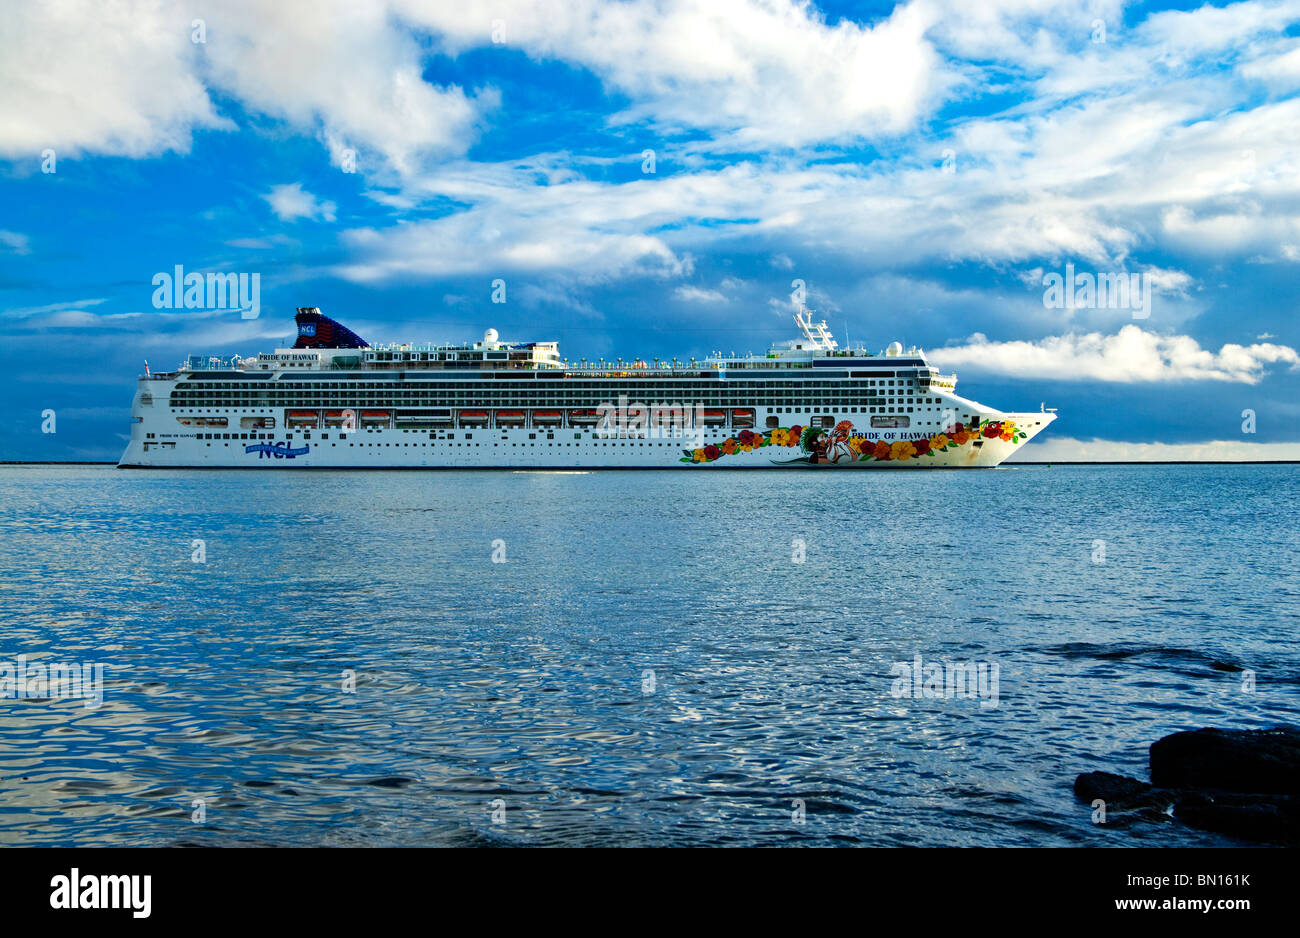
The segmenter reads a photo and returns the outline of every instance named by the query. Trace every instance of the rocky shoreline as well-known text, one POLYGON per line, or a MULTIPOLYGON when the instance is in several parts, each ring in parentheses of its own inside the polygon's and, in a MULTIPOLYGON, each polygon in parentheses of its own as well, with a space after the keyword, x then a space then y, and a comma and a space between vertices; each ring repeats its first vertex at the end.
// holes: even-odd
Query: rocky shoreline
POLYGON ((1154 742, 1150 748, 1150 783, 1105 771, 1080 774, 1073 785, 1076 797, 1108 812, 1126 812, 1155 819, 1170 816, 1192 827, 1257 843, 1291 846, 1300 845, 1300 730, 1286 726, 1263 730, 1235 730, 1208 728, 1176 733, 1154 742))

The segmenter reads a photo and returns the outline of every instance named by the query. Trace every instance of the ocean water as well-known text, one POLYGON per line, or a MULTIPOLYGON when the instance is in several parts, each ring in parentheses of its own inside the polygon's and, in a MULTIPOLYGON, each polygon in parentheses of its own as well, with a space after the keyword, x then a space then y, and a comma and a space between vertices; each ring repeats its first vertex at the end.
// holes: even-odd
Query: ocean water
POLYGON ((1147 746, 1169 732, 1209 725, 1252 728, 1300 721, 1298 466, 1061 466, 961 472, 157 472, 88 467, 0 466, 0 661, 103 663, 104 701, 0 699, 0 843, 26 845, 1222 845, 1234 842, 1170 822, 1113 815, 1099 826, 1070 790, 1077 773, 1100 769, 1146 777, 1147 746), (892 667, 921 660, 997 667, 996 698, 901 696, 892 667))

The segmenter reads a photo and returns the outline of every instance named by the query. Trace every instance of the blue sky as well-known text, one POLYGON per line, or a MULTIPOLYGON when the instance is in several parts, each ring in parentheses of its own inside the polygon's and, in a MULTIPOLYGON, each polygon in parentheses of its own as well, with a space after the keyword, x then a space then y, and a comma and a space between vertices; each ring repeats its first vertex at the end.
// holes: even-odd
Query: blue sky
POLYGON ((976 399, 1005 410, 1057 406, 1061 419, 1025 452, 1028 458, 1300 458, 1300 336, 1300 1, 1188 6, 1012 0, 811 5, 778 0, 429 3, 223 3, 210 9, 165 1, 116 5, 16 3, 0 36, 0 380, 8 404, 0 418, 0 459, 114 459, 121 453, 136 373, 171 368, 188 353, 252 355, 288 341, 295 306, 318 305, 374 342, 475 339, 490 325, 508 339, 558 339, 566 357, 685 357, 754 349, 790 337, 794 279, 838 335, 879 349, 895 338, 920 345, 976 399), (180 264, 188 271, 260 274, 261 315, 248 321, 232 310, 155 309, 153 277, 180 264), (1045 276, 1076 272, 1139 275, 1153 290, 1150 309, 1045 306, 1045 276), (56 410, 57 434, 41 433, 43 410, 56 410), (496 279, 506 282, 506 303, 491 302, 496 279), (1254 411, 1254 433, 1243 432, 1243 410, 1254 411))

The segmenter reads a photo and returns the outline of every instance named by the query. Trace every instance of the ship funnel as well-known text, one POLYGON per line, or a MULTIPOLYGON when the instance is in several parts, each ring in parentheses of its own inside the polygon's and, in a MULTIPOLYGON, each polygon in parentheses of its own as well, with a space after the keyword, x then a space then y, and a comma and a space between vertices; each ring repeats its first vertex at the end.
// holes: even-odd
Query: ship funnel
POLYGON ((298 329, 297 339, 293 347, 298 349, 305 348, 370 348, 369 344, 345 326, 323 315, 317 307, 302 307, 297 309, 296 321, 298 329))

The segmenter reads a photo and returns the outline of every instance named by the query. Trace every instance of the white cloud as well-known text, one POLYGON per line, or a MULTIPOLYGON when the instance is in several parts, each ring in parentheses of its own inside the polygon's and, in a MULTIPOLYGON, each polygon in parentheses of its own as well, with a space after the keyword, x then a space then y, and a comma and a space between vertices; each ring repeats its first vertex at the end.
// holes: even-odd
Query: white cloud
POLYGON ((872 137, 905 131, 940 101, 945 86, 953 81, 925 34, 940 13, 927 3, 903 3, 874 25, 862 25, 845 18, 831 27, 811 4, 784 0, 637 0, 617 4, 592 0, 496 0, 488 12, 476 5, 427 0, 402 0, 396 4, 403 17, 431 29, 451 52, 491 45, 494 18, 504 26, 504 44, 538 59, 558 59, 587 67, 601 77, 608 87, 633 101, 622 120, 649 118, 664 127, 706 127, 745 145, 786 145, 843 137, 872 137))
POLYGON ((576 225, 537 228, 522 220, 500 218, 507 232, 491 227, 492 212, 463 214, 431 222, 409 224, 386 230, 356 229, 346 232, 343 239, 354 251, 357 259, 334 268, 336 275, 362 284, 408 278, 418 279, 468 273, 569 272, 579 277, 598 278, 631 273, 674 274, 685 270, 684 263, 657 237, 631 233, 590 231, 576 225))
MULTIPOLYGON (((246 250, 271 250, 277 247, 295 247, 301 243, 283 234, 276 234, 265 237, 248 237, 231 239, 223 242, 228 246, 246 250)), ((332 212, 332 203, 325 203, 330 204, 332 212)))
POLYGON ((404 175, 418 170, 422 156, 462 152, 474 141, 481 113, 497 103, 494 91, 477 100, 458 87, 436 87, 422 79, 423 51, 417 37, 394 15, 390 3, 346 0, 280 0, 270 4, 257 0, 238 0, 217 5, 199 15, 209 16, 208 66, 206 72, 213 84, 238 98, 248 107, 305 128, 318 128, 336 166, 342 163, 349 148, 357 151, 358 170, 373 170, 377 161, 404 175))
POLYGON ((1156 12, 1146 19, 1140 28, 1144 38, 1176 60, 1190 56, 1210 54, 1221 55, 1225 50, 1246 45, 1262 34, 1279 33, 1300 18, 1300 5, 1293 0, 1266 2, 1245 1, 1217 7, 1206 3, 1191 11, 1169 10, 1156 12))
POLYGON ((1245 77, 1258 79, 1279 91, 1291 90, 1300 85, 1300 40, 1293 40, 1288 45, 1287 50, 1265 56, 1242 67, 1241 72, 1245 77))
POLYGON ((0 247, 18 255, 26 255, 30 253, 30 237, 24 234, 6 230, 0 230, 0 247))
MULTIPOLYGON (((481 239, 532 241, 551 231, 571 249, 526 251, 536 264, 597 263, 598 252, 578 248, 613 238, 610 270, 627 267, 627 239, 646 237, 676 257, 748 232, 760 236, 774 266, 792 270, 791 255, 851 258, 881 268, 910 263, 958 261, 997 265, 1028 260, 1107 270, 1154 269, 1139 260, 1147 250, 1172 248, 1199 258, 1283 256, 1300 236, 1300 99, 1264 101, 1243 109, 1233 75, 1207 61, 1204 73, 1162 84, 1159 66, 1139 57, 1145 71, 1131 86, 1059 105, 1031 100, 1004 115, 960 121, 949 138, 909 140, 896 157, 873 162, 828 159, 826 154, 763 155, 721 169, 710 166, 618 184, 573 178, 574 156, 557 152, 510 164, 458 164, 408 181, 401 194, 402 209, 432 198, 470 204, 460 221, 416 222, 417 228, 460 233, 444 241, 453 258, 423 263, 431 273, 502 265, 499 251, 478 252, 481 239), (938 156, 946 143, 957 151, 956 173, 941 172, 938 156)), ((365 241, 366 250, 351 269, 379 279, 386 275, 385 252, 419 240, 411 225, 400 225, 365 241)), ((1199 271, 1173 271, 1175 292, 1184 292, 1199 271)), ((1107 43, 1099 56, 1126 54, 1121 43, 1107 43)), ((1138 34, 1133 39, 1142 55, 1158 52, 1138 34)), ((422 264, 416 257, 392 267, 405 273, 422 264)))
POLYGON ((1300 461, 1300 443, 1267 443, 1217 440, 1194 443, 1130 443, 1112 440, 1082 440, 1065 437, 1053 437, 1049 434, 1028 443, 1014 454, 1007 462, 1159 462, 1274 461, 1279 460, 1300 461))
POLYGON ((729 184, 744 168, 710 174, 641 179, 620 185, 579 180, 538 187, 534 181, 546 165, 537 161, 524 164, 458 164, 414 183, 423 195, 473 203, 471 208, 439 218, 400 224, 384 229, 355 229, 344 233, 344 243, 353 249, 355 259, 334 269, 341 277, 365 283, 392 278, 427 278, 463 273, 481 273, 498 276, 517 271, 557 273, 590 280, 622 275, 678 276, 692 271, 690 252, 675 250, 667 241, 678 233, 644 233, 679 221, 684 206, 693 206, 700 217, 737 216, 742 210, 745 191, 726 191, 729 184))
POLYGON ((0 154, 36 159, 43 147, 138 157, 188 149, 195 129, 235 127, 213 102, 229 95, 251 114, 267 115, 319 136, 337 166, 355 154, 359 170, 392 169, 403 177, 415 173, 429 156, 464 152, 499 99, 490 86, 473 95, 456 86, 435 86, 422 78, 428 51, 422 32, 451 53, 491 45, 494 19, 505 23, 505 44, 539 59, 559 59, 596 72, 610 89, 632 102, 621 120, 649 119, 664 129, 705 128, 747 145, 789 145, 826 139, 875 137, 905 132, 942 100, 944 89, 954 81, 925 34, 939 13, 924 2, 904 3, 872 26, 844 19, 831 27, 811 5, 790 0, 499 0, 491 10, 439 0, 278 0, 235 0, 198 10, 175 0, 125 0, 119 3, 25 3, 6 11, 7 27, 0 35, 0 154), (202 17, 203 42, 194 42, 194 17, 202 17))
POLYGON ((19 3, 7 5, 0 46, 0 156, 37 160, 42 149, 53 148, 58 156, 87 152, 139 157, 189 149, 194 130, 236 127, 215 109, 214 93, 232 96, 250 113, 267 115, 322 137, 337 164, 349 148, 356 151, 358 168, 412 172, 425 155, 462 152, 472 142, 482 110, 495 104, 494 92, 476 100, 457 87, 438 88, 422 80, 422 48, 416 37, 392 16, 385 2, 353 3, 346 0, 279 0, 274 4, 240 0, 198 8, 173 0, 124 0, 120 2, 19 3), (203 18, 204 42, 193 42, 195 16, 203 18))
MULTIPOLYGON (((371 196, 393 210, 394 224, 350 231, 343 240, 354 255, 334 271, 356 281, 525 270, 589 278, 686 272, 694 252, 752 235, 777 269, 792 270, 794 258, 850 258, 874 272, 919 263, 1087 265, 1095 269, 1144 269, 1143 253, 1190 253, 1208 264, 1230 256, 1293 259, 1300 232, 1300 99, 1243 98, 1243 84, 1288 73, 1296 43, 1277 32, 1300 14, 1297 0, 1154 14, 1125 27, 1121 0, 910 1, 867 25, 843 19, 831 25, 813 5, 787 0, 499 0, 491 10, 428 0, 265 4, 239 0, 196 14, 172 0, 114 5, 30 5, 0 37, 0 153, 34 155, 44 139, 128 156, 187 146, 193 129, 224 126, 208 97, 231 96, 245 109, 318 136, 336 163, 356 147, 359 171, 395 170, 369 182, 371 196), (680 171, 618 184, 584 180, 578 169, 608 158, 557 153, 499 165, 445 159, 466 149, 495 103, 494 91, 435 86, 420 78, 430 50, 488 49, 499 18, 506 48, 592 70, 629 110, 621 119, 645 119, 661 129, 704 128, 713 138, 678 146, 680 171), (916 129, 949 96, 979 94, 990 76, 1021 102, 1002 113, 947 122, 933 134, 916 129), (872 160, 801 145, 890 137, 884 157, 872 160), (748 162, 721 168, 708 155, 741 142, 759 151, 748 162), (432 199, 467 206, 437 218, 402 218, 432 199), (207 43, 190 42, 192 16, 207 17, 207 43), (1093 17, 1108 22, 1107 43, 1089 41, 1093 17), (955 174, 937 168, 944 148, 957 151, 955 174)), ((300 189, 280 196, 285 218, 329 218, 336 210, 300 189)))
POLYGON ((320 200, 311 193, 303 190, 300 183, 274 185, 271 190, 262 197, 270 206, 278 218, 285 221, 295 221, 301 218, 318 219, 331 222, 335 220, 336 205, 332 202, 320 200))
POLYGON ((6 317, 12 319, 21 319, 31 317, 37 317, 50 313, 56 313, 71 310, 78 310, 99 305, 105 302, 105 298, 90 298, 71 301, 66 301, 32 307, 5 309, 2 314, 6 317))
POLYGON ((552 280, 548 280, 540 283, 526 283, 519 287, 513 295, 526 309, 536 309, 548 306, 565 310, 566 314, 589 319, 602 319, 603 315, 587 301, 573 291, 568 285, 552 280))
POLYGON ((727 301, 727 297, 719 291, 688 285, 683 285, 676 288, 674 295, 677 299, 688 302, 718 303, 727 301))
POLYGON ((88 151, 140 158, 169 150, 188 151, 191 132, 197 128, 234 126, 217 115, 203 83, 195 72, 199 50, 190 40, 189 15, 181 16, 178 5, 140 1, 116 3, 7 3, 4 28, 0 28, 0 114, 0 156, 37 161, 45 148, 54 149, 58 158, 88 151))
POLYGON ((1113 336, 1096 333, 1056 336, 1034 341, 993 342, 978 333, 965 345, 932 350, 929 358, 945 367, 965 368, 1015 377, 1051 378, 1057 380, 1090 380, 1127 383, 1208 380, 1255 384, 1266 375, 1268 365, 1280 363, 1296 368, 1300 363, 1300 355, 1292 347, 1267 343, 1224 345, 1217 353, 1203 348, 1191 336, 1163 336, 1128 324, 1113 336))

